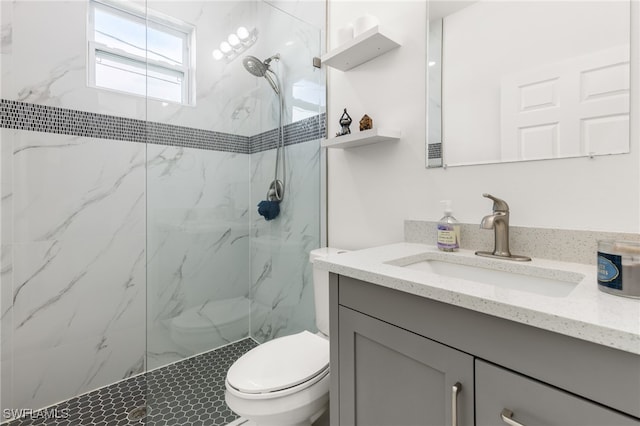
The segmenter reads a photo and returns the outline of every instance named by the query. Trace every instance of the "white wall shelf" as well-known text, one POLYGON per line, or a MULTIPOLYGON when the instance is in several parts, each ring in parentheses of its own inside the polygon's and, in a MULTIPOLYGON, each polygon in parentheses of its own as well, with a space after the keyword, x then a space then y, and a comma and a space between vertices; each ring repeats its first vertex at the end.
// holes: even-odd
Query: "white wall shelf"
POLYGON ((399 140, 401 136, 401 131, 393 129, 375 128, 370 130, 359 131, 346 135, 326 139, 321 142, 321 147, 344 149, 375 143, 395 141, 399 140))
POLYGON ((384 33, 380 31, 379 26, 375 26, 348 42, 325 54, 321 59, 323 64, 344 71, 349 70, 357 66, 400 46, 400 44, 389 37, 387 32, 384 33))

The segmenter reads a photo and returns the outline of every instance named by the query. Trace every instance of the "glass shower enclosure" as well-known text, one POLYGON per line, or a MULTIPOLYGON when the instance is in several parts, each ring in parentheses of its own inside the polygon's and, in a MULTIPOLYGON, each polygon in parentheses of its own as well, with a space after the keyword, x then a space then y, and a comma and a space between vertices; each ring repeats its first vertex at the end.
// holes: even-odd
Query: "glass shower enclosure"
MULTIPOLYGON (((151 406, 149 424, 154 424, 154 405, 162 404, 166 383, 144 379, 148 374, 196 360, 208 351, 242 342, 247 347, 302 330, 315 330, 311 273, 307 252, 321 245, 321 140, 325 133, 324 72, 312 66, 312 59, 322 52, 322 24, 309 23, 265 1, 25 1, 1 2, 2 45, 1 56, 1 225, 0 422, 24 418, 27 414, 134 378, 142 384, 144 397, 135 403, 151 406), (283 103, 283 131, 286 186, 278 218, 267 221, 256 212, 273 179, 280 122, 278 97, 266 79, 249 74, 241 61, 248 55, 264 60, 278 54, 268 65, 278 75, 283 103)), ((305 16, 324 15, 324 2, 310 2, 303 8, 305 16)), ((82 425, 79 405, 67 405, 61 414, 82 425)))

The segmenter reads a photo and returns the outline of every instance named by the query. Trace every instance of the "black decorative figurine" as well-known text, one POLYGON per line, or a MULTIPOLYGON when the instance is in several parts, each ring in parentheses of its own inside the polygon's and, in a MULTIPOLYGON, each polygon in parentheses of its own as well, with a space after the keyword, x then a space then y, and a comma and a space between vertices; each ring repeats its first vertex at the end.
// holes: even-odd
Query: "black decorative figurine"
POLYGON ((345 108, 339 122, 341 126, 341 131, 336 134, 336 137, 344 135, 349 134, 351 133, 349 128, 350 124, 351 126, 352 120, 348 113, 347 114, 347 109, 345 108))

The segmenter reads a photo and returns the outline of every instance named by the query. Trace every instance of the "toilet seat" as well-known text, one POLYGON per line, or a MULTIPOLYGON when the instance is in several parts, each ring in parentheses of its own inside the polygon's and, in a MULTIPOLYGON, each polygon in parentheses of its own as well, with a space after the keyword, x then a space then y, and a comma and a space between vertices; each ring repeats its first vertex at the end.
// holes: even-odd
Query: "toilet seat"
POLYGON ((227 374, 227 389, 237 395, 250 399, 258 399, 281 396, 299 391, 311 386, 319 381, 329 373, 329 340, 306 331, 294 335, 282 337, 263 344, 246 353, 232 365, 227 374))

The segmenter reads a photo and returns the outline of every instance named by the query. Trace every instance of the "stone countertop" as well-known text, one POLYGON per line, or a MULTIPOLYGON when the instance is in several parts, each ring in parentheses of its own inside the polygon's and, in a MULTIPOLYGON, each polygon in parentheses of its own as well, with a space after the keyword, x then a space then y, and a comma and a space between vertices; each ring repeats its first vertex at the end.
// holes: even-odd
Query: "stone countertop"
POLYGON ((332 255, 315 261, 314 267, 418 296, 442 302, 621 350, 640 355, 640 300, 613 295, 597 290, 596 266, 534 258, 531 262, 517 262, 506 260, 482 258, 467 250, 451 253, 442 252, 429 245, 413 243, 399 243, 384 246, 332 255), (496 286, 403 267, 408 264, 427 259, 470 265, 483 266, 515 273, 533 273, 541 277, 578 282, 568 294, 563 296, 550 296, 496 286))

